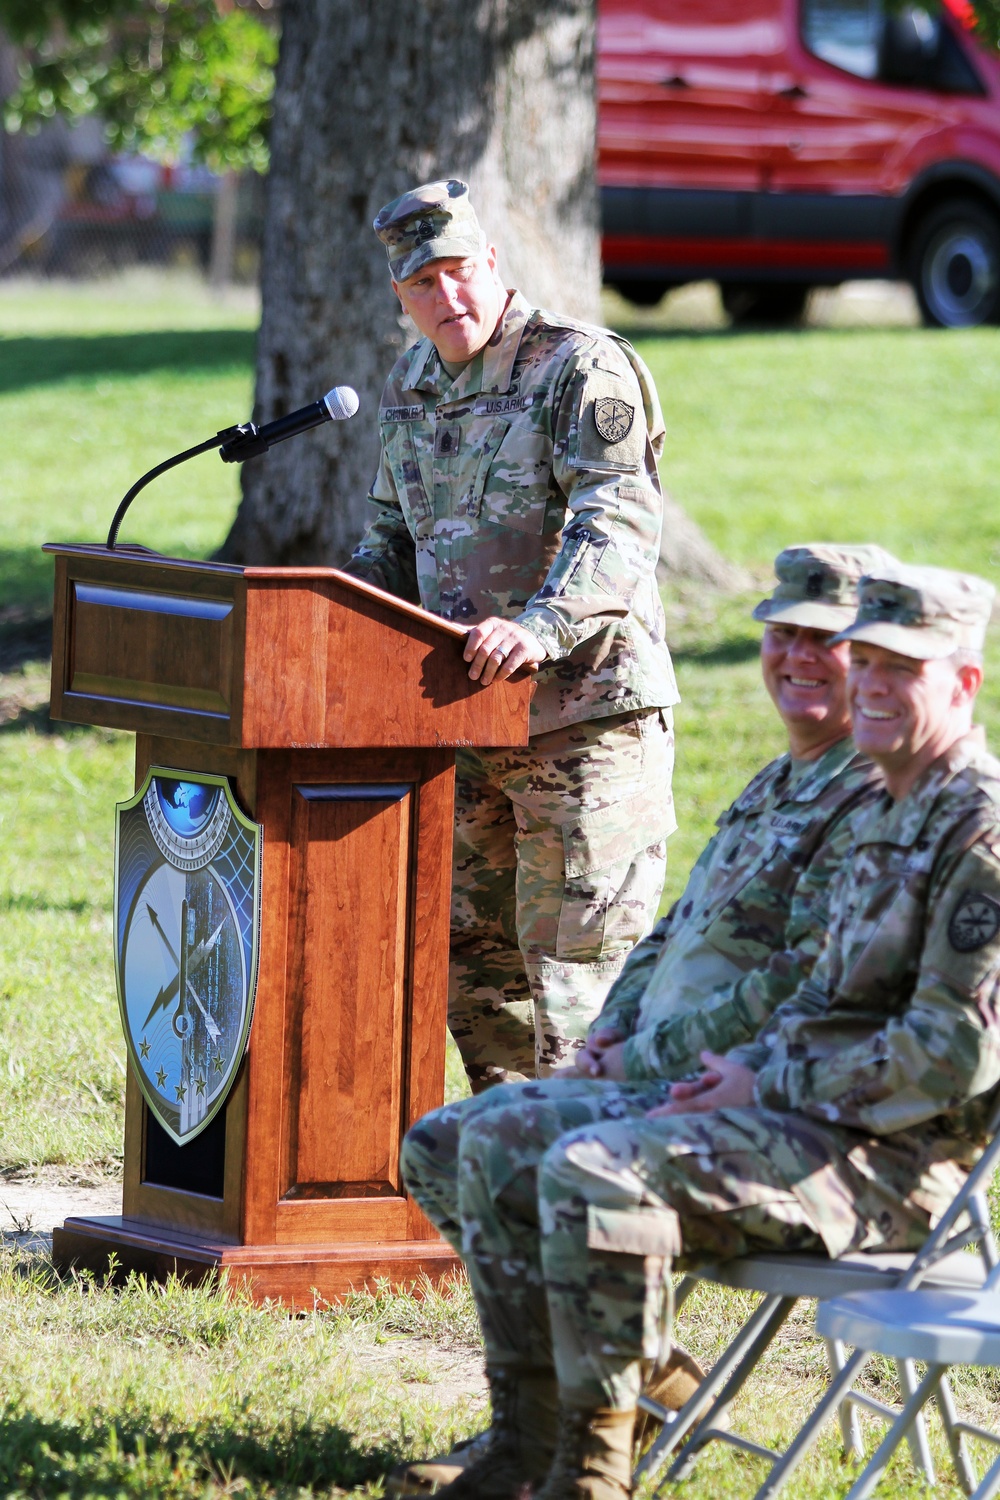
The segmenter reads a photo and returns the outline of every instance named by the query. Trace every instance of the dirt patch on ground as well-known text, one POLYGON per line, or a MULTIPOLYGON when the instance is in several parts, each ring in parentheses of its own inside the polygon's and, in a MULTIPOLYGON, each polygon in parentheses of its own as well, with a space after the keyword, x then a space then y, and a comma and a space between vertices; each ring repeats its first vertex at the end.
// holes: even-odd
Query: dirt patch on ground
POLYGON ((0 1242, 44 1252, 51 1250, 52 1230, 70 1216, 120 1215, 122 1207, 122 1183, 112 1178, 83 1172, 68 1181, 44 1169, 30 1178, 20 1174, 0 1177, 0 1242))
POLYGON ((404 1335, 377 1346, 368 1346, 355 1352, 369 1374, 376 1374, 383 1382, 407 1387, 413 1396, 415 1387, 424 1387, 430 1400, 439 1408, 447 1409, 463 1400, 486 1411, 488 1402, 483 1356, 480 1351, 440 1346, 425 1337, 404 1335))

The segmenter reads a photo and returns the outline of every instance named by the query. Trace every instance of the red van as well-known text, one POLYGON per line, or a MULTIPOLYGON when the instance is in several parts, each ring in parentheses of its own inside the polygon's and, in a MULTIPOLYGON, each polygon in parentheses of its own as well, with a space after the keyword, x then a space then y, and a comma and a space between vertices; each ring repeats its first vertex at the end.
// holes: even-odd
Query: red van
POLYGON ((940 10, 885 5, 883 0, 599 0, 599 150, 605 279, 637 304, 652 305, 671 286, 708 277, 719 281, 725 307, 736 320, 792 321, 801 313, 809 288, 861 277, 903 277, 911 281, 928 324, 963 327, 1000 320, 1000 56, 976 39, 964 0, 947 0, 940 10))

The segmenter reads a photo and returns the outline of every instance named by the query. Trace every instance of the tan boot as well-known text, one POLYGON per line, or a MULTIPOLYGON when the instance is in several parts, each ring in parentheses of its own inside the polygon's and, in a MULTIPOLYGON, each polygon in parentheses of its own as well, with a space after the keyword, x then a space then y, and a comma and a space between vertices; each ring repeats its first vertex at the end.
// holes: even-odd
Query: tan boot
POLYGON ((558 1423, 557 1385, 553 1373, 499 1369, 487 1370, 491 1390, 492 1422, 489 1432, 478 1441, 476 1456, 446 1484, 414 1493, 436 1494, 443 1500, 518 1500, 528 1486, 539 1484, 549 1470, 555 1448, 558 1423))
POLYGON ((681 1345, 674 1344, 665 1365, 655 1371, 643 1388, 643 1393, 667 1409, 673 1411, 680 1410, 695 1393, 706 1377, 706 1372, 692 1355, 681 1345))
MULTIPOLYGON (((680 1410, 695 1393, 707 1374, 694 1358, 682 1345, 674 1344, 665 1365, 655 1371, 643 1387, 643 1394, 671 1412, 680 1410)), ((635 1455, 640 1455, 660 1430, 660 1424, 652 1417, 640 1410, 637 1418, 634 1436, 635 1455)))
POLYGON ((628 1500, 632 1494, 631 1473, 632 1438, 636 1415, 635 1409, 620 1411, 605 1408, 585 1411, 563 1408, 560 1414, 560 1430, 555 1456, 545 1484, 533 1492, 534 1500, 628 1500))
POLYGON ((455 1479, 487 1450, 490 1440, 490 1431, 488 1430, 458 1444, 447 1454, 442 1454, 425 1460, 411 1461, 399 1465, 388 1474, 384 1493, 393 1500, 414 1500, 418 1497, 436 1495, 441 1488, 455 1479))

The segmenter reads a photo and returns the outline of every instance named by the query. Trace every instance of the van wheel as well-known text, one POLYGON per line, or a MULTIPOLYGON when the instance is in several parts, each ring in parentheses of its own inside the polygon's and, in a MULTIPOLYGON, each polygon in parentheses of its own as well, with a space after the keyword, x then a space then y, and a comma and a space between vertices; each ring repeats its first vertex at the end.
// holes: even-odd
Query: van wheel
POLYGON ((667 291, 673 288, 677 283, 654 279, 628 279, 622 278, 610 283, 624 298, 639 307, 649 308, 657 306, 667 291))
POLYGON ((956 199, 938 206, 919 224, 913 239, 910 259, 911 277, 925 324, 939 327, 970 327, 1000 321, 1000 222, 991 211, 975 201, 956 199))
POLYGON ((793 283, 721 283, 720 288, 722 304, 734 325, 784 327, 797 324, 802 319, 810 290, 810 286, 793 283))

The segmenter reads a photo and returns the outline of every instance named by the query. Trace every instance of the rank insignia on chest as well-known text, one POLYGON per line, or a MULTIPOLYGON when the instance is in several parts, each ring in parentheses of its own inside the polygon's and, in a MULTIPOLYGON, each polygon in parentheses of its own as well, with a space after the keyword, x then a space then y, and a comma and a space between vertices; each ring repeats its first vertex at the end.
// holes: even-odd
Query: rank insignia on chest
POLYGON ((451 457, 459 452, 461 438, 461 428, 456 425, 439 428, 436 432, 435 437, 434 453, 436 457, 451 457))
POLYGON ((183 1146, 205 1129, 226 1100, 246 1049, 255 996, 260 919, 261 828, 236 806, 227 778, 152 767, 136 795, 116 808, 114 938, 117 984, 121 1016, 131 1064, 151 1112, 176 1143, 183 1146))
POLYGON ((594 419, 596 428, 600 436, 607 442, 613 444, 623 441, 630 431, 633 423, 635 412, 634 406, 612 397, 604 397, 596 400, 594 404, 594 419))
POLYGON ((957 952, 971 952, 983 947, 992 940, 1000 929, 1000 904, 984 894, 975 892, 965 892, 959 900, 949 923, 948 934, 950 944, 957 952))

